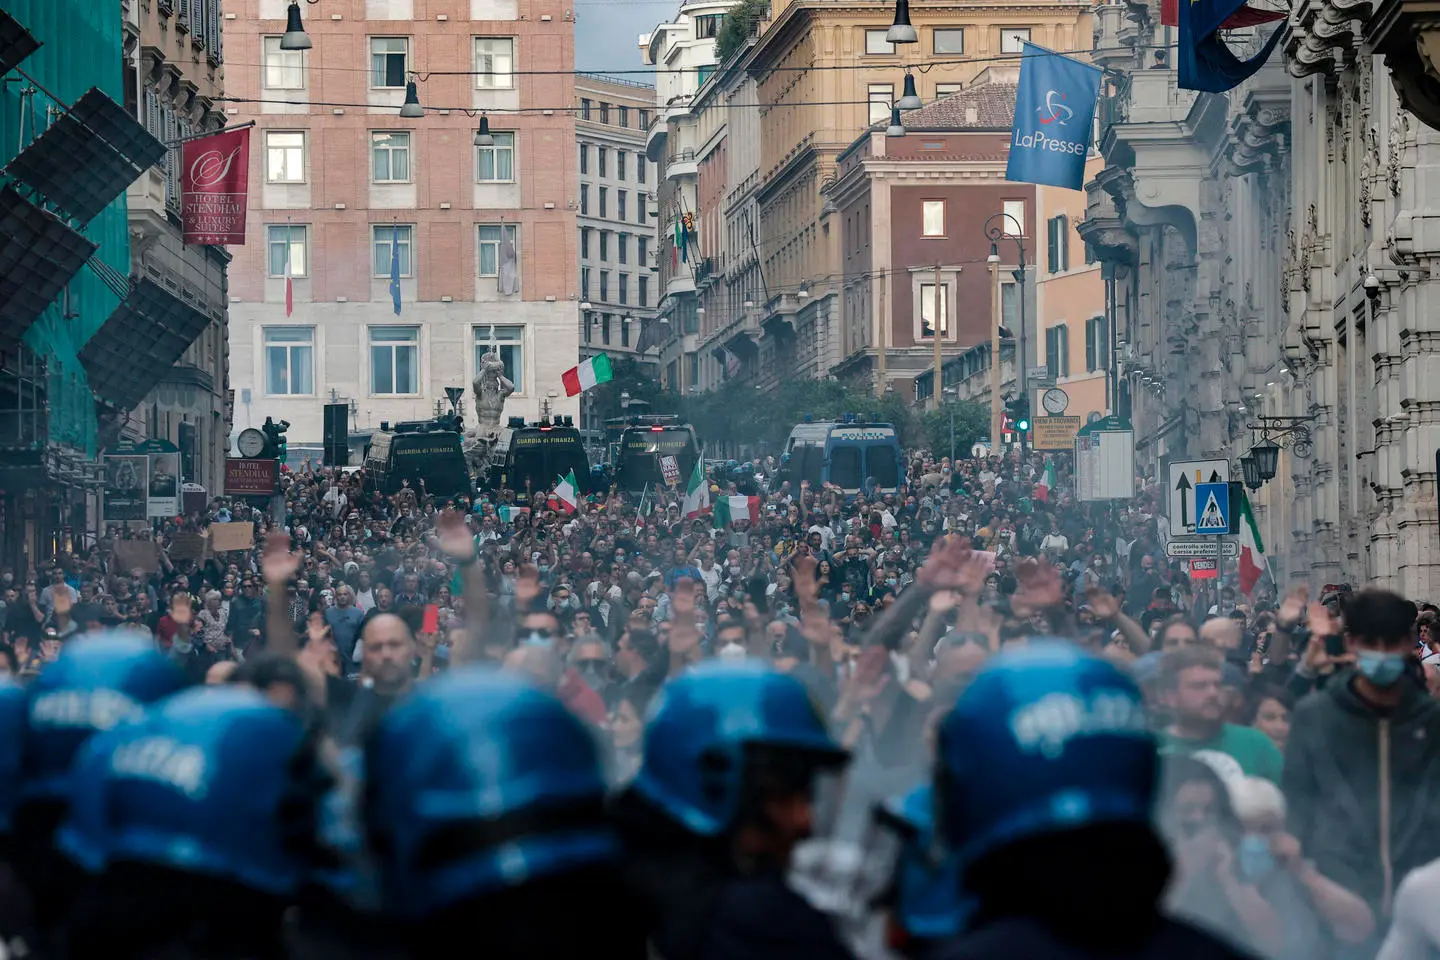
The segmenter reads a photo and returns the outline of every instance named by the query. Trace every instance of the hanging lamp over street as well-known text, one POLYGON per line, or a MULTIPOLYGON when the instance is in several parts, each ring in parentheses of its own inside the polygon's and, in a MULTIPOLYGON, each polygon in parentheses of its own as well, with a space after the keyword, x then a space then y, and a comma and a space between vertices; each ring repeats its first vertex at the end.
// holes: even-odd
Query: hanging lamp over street
POLYGON ((910 20, 908 0, 896 0, 896 4, 894 21, 887 31, 886 40, 893 44, 918 43, 918 33, 912 25, 910 20))
POLYGON ((487 115, 481 115, 479 126, 474 138, 474 145, 478 147, 485 146, 493 146, 495 141, 491 133, 487 115))
POLYGON ((279 46, 281 50, 292 51, 306 50, 311 49, 313 43, 304 29, 301 12, 298 0, 292 0, 288 7, 286 32, 282 35, 279 46))
POLYGON ((921 108, 923 104, 917 93, 916 82, 913 73, 907 71, 904 75, 902 96, 896 105, 901 111, 908 111, 921 108))
POLYGON ((892 108, 890 125, 886 131, 886 136, 896 138, 905 136, 905 129, 901 121, 900 110, 898 106, 892 108))
POLYGON ((404 102, 399 112, 400 117, 409 119, 422 118, 424 114, 424 110, 419 101, 416 81, 412 80, 407 82, 404 102))

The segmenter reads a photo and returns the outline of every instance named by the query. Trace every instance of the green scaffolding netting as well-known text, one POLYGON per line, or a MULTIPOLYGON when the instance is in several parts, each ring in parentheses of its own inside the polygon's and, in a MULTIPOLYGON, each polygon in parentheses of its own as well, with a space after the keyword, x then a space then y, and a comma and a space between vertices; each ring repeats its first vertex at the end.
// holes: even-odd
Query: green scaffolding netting
MULTIPOLYGON (((68 106, 90 89, 96 86, 117 102, 123 103, 122 4, 92 0, 0 0, 8 11, 43 44, 20 67, 68 106)), ((47 362, 48 432, 51 440, 96 455, 97 433, 94 398, 78 353, 120 302, 118 297, 87 267, 69 285, 68 319, 59 303, 51 305, 27 332, 23 341, 47 362)), ((28 83, 0 83, 0 166, 7 162, 46 129, 49 101, 43 93, 22 94, 28 83)), ((99 245, 97 256, 123 276, 131 274, 125 200, 123 194, 85 227, 84 234, 99 245)))

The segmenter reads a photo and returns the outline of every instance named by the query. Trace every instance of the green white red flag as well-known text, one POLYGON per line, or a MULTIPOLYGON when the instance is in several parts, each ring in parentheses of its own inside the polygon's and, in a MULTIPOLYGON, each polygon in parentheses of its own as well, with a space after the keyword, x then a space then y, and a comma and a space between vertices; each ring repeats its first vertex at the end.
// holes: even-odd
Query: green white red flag
POLYGON ((1240 586, 1243 593, 1250 595, 1262 575, 1268 572, 1268 565, 1262 540, 1252 512, 1248 495, 1241 493, 1241 509, 1239 566, 1240 586))

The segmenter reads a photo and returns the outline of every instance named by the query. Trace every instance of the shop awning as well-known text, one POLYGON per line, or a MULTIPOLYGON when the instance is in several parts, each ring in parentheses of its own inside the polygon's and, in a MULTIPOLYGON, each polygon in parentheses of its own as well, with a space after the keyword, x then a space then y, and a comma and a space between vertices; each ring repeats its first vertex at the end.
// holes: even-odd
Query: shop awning
POLYGON ((0 352, 13 350, 36 319, 61 293, 64 288, 80 271, 97 246, 58 218, 23 197, 11 185, 0 189, 0 352))

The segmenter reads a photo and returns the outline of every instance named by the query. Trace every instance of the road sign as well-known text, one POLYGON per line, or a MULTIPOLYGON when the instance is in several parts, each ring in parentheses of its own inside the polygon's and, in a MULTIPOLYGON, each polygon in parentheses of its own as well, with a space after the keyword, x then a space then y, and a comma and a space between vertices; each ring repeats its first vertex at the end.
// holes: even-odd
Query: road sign
MULTIPOLYGON (((1172 539, 1166 545, 1167 556, 1179 559, 1199 558, 1214 559, 1217 541, 1210 538, 1203 539, 1172 539)), ((1236 558, 1239 554, 1238 541, 1228 539, 1218 541, 1222 555, 1228 558, 1236 558)))
POLYGON ((1194 531, 1197 535, 1212 534, 1224 535, 1230 532, 1230 490, 1228 482, 1196 484, 1194 492, 1197 511, 1197 517, 1194 531))
POLYGON ((1195 491, 1196 485, 1206 483, 1229 483, 1229 461, 1216 459, 1212 460, 1177 461, 1170 463, 1167 489, 1169 502, 1170 531, 1172 536, 1180 537, 1197 534, 1195 523, 1200 511, 1195 491))
POLYGON ((1218 577, 1218 563, 1213 559, 1193 559, 1189 561, 1191 578, 1196 580, 1207 579, 1214 579, 1218 577))

